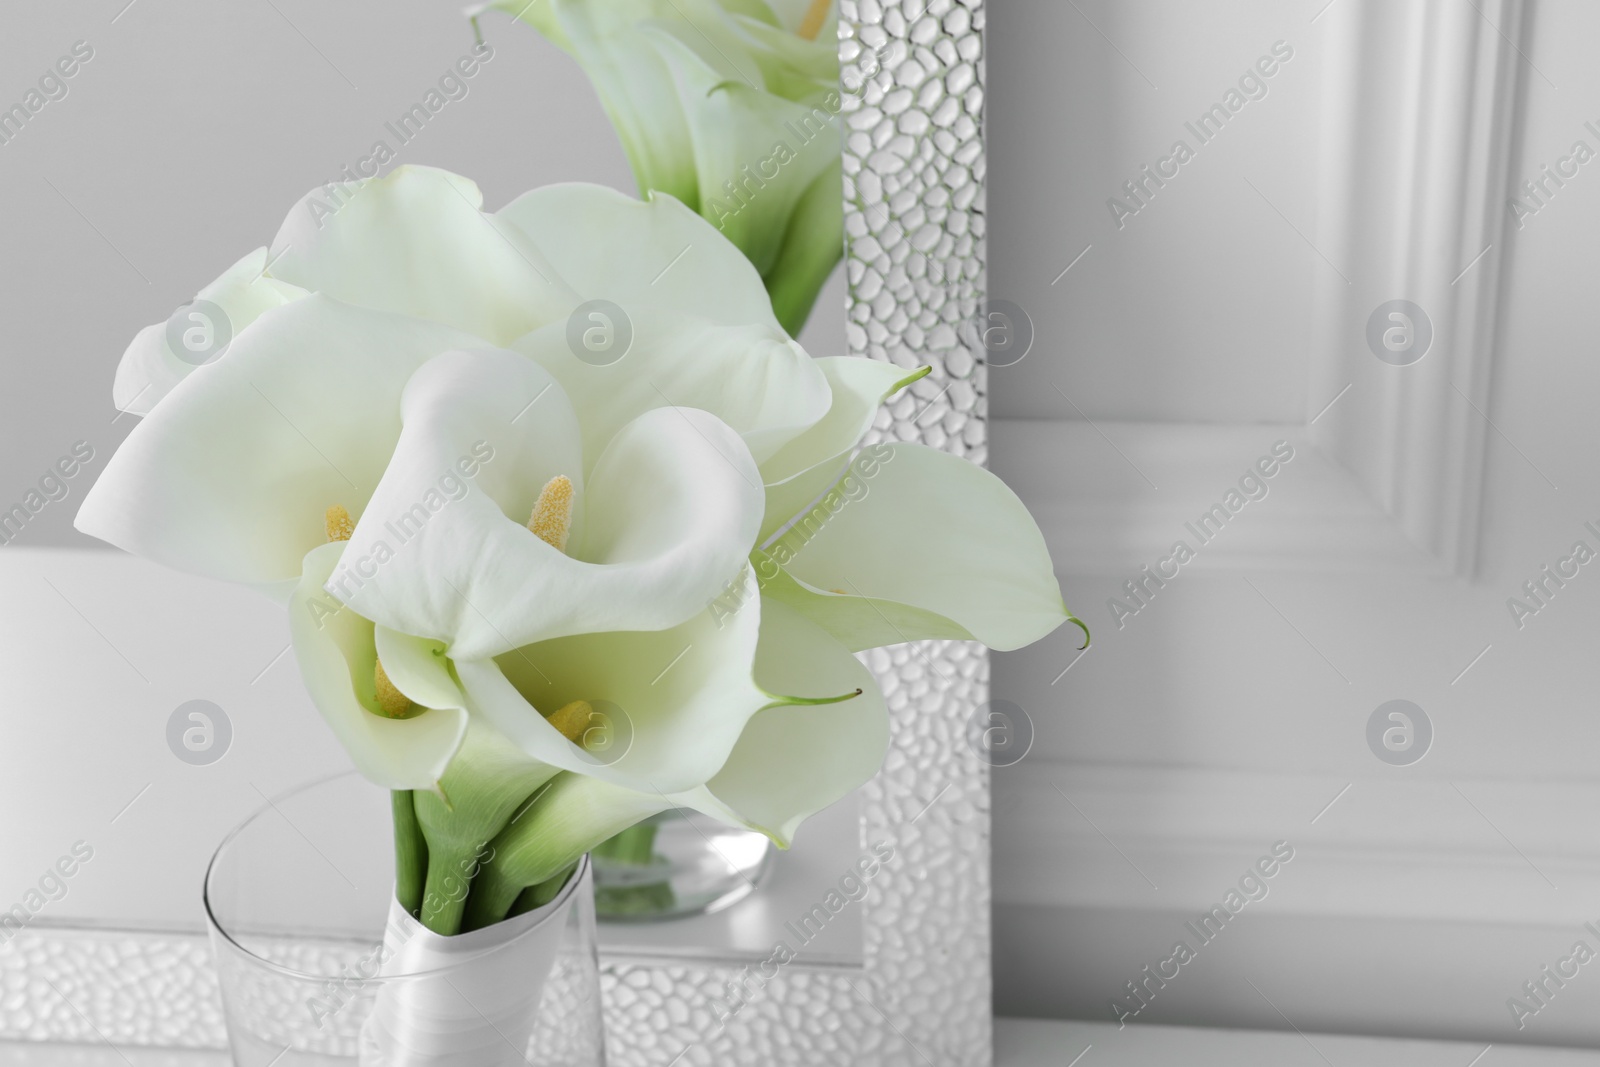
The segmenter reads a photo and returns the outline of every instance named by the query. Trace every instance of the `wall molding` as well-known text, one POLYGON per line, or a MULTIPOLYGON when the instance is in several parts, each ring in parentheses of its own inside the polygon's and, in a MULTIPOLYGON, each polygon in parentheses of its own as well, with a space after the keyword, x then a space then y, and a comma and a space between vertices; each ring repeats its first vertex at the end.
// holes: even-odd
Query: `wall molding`
POLYGON ((1581 938, 1600 949, 1586 922, 1600 923, 1600 836, 1589 814, 1600 805, 1600 783, 1379 777, 1355 779, 1330 774, 1024 762, 995 773, 996 945, 1014 965, 1001 969, 997 994, 1014 1014, 1111 1021, 1109 1002, 1180 937, 1199 949, 1199 959, 1135 1021, 1282 1030, 1286 1016, 1301 1030, 1600 1047, 1600 983, 1578 977, 1520 1030, 1505 1003, 1581 938), (1295 857, 1267 881, 1267 896, 1244 905, 1213 943, 1202 946, 1187 926, 1221 900, 1278 840, 1291 843, 1295 857))
POLYGON ((1150 562, 1149 552, 1170 547, 1170 515, 1227 489, 1226 464, 1245 465, 1256 437, 1285 436, 1307 460, 1294 469, 1296 507, 1251 519, 1251 533, 1203 553, 1201 567, 1328 570, 1400 570, 1472 578, 1476 572, 1491 388, 1509 218, 1506 207, 1520 102, 1518 40, 1523 36, 1523 0, 1491 0, 1480 5, 1421 0, 1413 4, 1345 4, 1328 11, 1321 160, 1314 243, 1320 255, 1311 349, 1303 354, 1309 368, 1305 422, 1280 426, 997 420, 992 435, 1005 475, 1037 511, 1061 560, 1078 573, 1116 571, 1150 562), (1406 367, 1381 362, 1367 346, 1367 320, 1380 303, 1403 298, 1420 305, 1432 321, 1433 339, 1425 357, 1406 367), (1062 456, 1061 469, 1009 458, 1030 454, 1062 456))
POLYGON ((1311 920, 1334 916, 1397 920, 1443 920, 1536 926, 1575 926, 1600 919, 1600 831, 1590 814, 1600 808, 1600 782, 1470 778, 1446 779, 1391 775, 1356 778, 1329 773, 1124 765, 1095 765, 1029 760, 995 774, 996 869, 1007 873, 995 888, 1000 905, 1198 911, 1210 906, 1273 841, 1288 840, 1298 851, 1261 909, 1311 920))
POLYGON ((1347 467, 1316 444, 1301 424, 1211 424, 1018 420, 992 420, 991 439, 1000 473, 1034 513, 1062 573, 1130 575, 1166 556, 1180 538, 1197 550, 1190 567, 1203 570, 1383 571, 1444 573, 1444 563, 1416 545, 1347 467), (1280 440, 1289 443, 1295 456, 1264 481, 1268 495, 1245 503, 1219 531, 1208 525, 1199 531, 1212 537, 1203 544, 1194 524, 1229 493, 1280 440))
POLYGON ((1310 439, 1349 469, 1411 540, 1452 573, 1470 579, 1476 569, 1490 392, 1509 219, 1506 208, 1523 69, 1517 41, 1525 35, 1523 0, 1486 0, 1469 4, 1424 0, 1418 3, 1345 5, 1328 13, 1318 217, 1313 240, 1330 267, 1319 272, 1307 414, 1310 439), (1432 321, 1433 345, 1420 362, 1397 367, 1377 360, 1366 344, 1367 319, 1380 304, 1398 298, 1419 304, 1432 321))

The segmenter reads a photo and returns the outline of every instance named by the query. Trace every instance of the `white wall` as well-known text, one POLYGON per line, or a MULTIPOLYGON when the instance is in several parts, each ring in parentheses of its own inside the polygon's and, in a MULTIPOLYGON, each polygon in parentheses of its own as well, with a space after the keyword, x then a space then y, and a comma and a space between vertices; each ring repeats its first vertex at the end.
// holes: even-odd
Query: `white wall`
POLYGON ((1136 0, 1081 0, 1075 4, 998 0, 989 20, 989 131, 990 293, 1028 310, 1038 332, 1034 351, 1022 364, 991 373, 992 412, 998 417, 1079 418, 1061 392, 1090 417, 1232 422, 1285 421, 1302 416, 1306 385, 1291 354, 1307 345, 1311 306, 1308 284, 1318 265, 1273 207, 1307 229, 1313 207, 1320 35, 1305 23, 1304 4, 1267 0, 1136 0), (1204 146, 1186 129, 1280 39, 1294 54, 1214 140, 1204 146), (1119 229, 1106 203, 1146 164, 1155 165, 1182 137, 1196 156, 1119 229), (1052 282, 1088 245, 1090 250, 1066 276, 1052 282))
MULTIPOLYGON (((1504 1002, 1570 947, 1600 915, 1595 638, 1600 637, 1600 571, 1587 567, 1520 631, 1505 606, 1522 583, 1600 523, 1599 433, 1590 413, 1600 385, 1589 341, 1600 182, 1591 163, 1504 245, 1500 340, 1494 354, 1480 558, 1472 579, 1399 565, 1352 564, 1331 518, 1296 527, 1335 477, 1297 426, 1319 407, 1305 387, 1312 302, 1334 269, 1317 250, 1319 65, 1364 1, 1313 2, 1197 5, 1131 0, 1053 11, 1001 0, 991 14, 993 290, 1026 306, 1039 326, 1038 347, 1020 366, 993 372, 994 467, 1056 517, 1049 532, 1070 604, 1096 629, 1096 646, 1077 664, 1065 637, 996 660, 995 693, 1028 709, 1039 733, 1030 758, 995 775, 997 1007, 1040 1015, 1110 1019, 1109 1004, 1278 838, 1298 849, 1270 889, 1137 1020, 1459 1036, 1491 1042, 1599 1043, 1600 978, 1585 970, 1518 1031, 1504 1002), (1298 50, 1273 87, 1120 233, 1102 213, 1114 179, 1153 151, 1255 54, 1281 36, 1298 50), (1181 527, 1279 436, 1295 441, 1300 456, 1197 562, 1120 630, 1105 605, 1151 547, 1115 553, 1119 544, 1181 527), (1399 696, 1421 704, 1438 730, 1432 751, 1412 767, 1388 767, 1368 750, 1363 727, 1378 704, 1399 696), (1328 565, 1306 558, 1304 538, 1329 537, 1328 565), (1048 282, 1088 242, 1095 249, 1054 288, 1048 282), (1095 424, 1061 402, 1054 380, 1095 424), (1246 177, 1288 218, 1271 212, 1246 177)), ((1522 46, 1518 176, 1562 155, 1600 113, 1600 77, 1588 56, 1600 35, 1600 10, 1575 0, 1535 2, 1522 46)), ((1336 341, 1359 374, 1372 363, 1355 320, 1336 341)), ((1450 373, 1461 339, 1444 337, 1418 373, 1450 373)))

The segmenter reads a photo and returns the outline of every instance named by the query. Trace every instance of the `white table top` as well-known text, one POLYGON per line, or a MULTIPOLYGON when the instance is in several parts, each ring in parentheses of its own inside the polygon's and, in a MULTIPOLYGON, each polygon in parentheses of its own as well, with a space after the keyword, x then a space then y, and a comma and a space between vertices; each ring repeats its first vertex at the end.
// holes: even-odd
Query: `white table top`
POLYGON ((1096 1023, 1001 1019, 996 1026, 996 1067, 1156 1067, 1167 1064, 1189 1067, 1443 1067, 1594 1067, 1600 1063, 1600 1051, 1497 1045, 1486 1049, 1483 1043, 1421 1041, 1284 1032, 1221 1030, 1184 1027, 1130 1026, 1120 1032, 1114 1023, 1096 1023))
MULTIPOLYGON (((1600 1051, 1538 1048, 1460 1043, 1153 1026, 1133 1026, 1119 1032, 1114 1024, 1001 1019, 996 1028, 996 1067, 1150 1067, 1161 1064, 1181 1064, 1185 1067, 1299 1067, 1546 1067, 1594 1067, 1600 1063, 1600 1051)), ((120 1048, 0 1043, 0 1067, 231 1067, 223 1054, 120 1048)))

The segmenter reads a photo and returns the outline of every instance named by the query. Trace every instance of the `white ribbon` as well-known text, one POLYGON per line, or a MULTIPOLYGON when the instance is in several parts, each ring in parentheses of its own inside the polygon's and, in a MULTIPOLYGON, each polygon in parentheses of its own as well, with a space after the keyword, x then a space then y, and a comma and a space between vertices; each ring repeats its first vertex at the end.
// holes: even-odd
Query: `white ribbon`
POLYGON ((525 1055, 536 1024, 544 985, 554 966, 573 902, 580 892, 589 892, 589 869, 587 857, 554 901, 547 905, 483 929, 448 937, 429 931, 395 901, 391 901, 380 986, 373 1012, 362 1026, 359 1067, 529 1067, 525 1055))

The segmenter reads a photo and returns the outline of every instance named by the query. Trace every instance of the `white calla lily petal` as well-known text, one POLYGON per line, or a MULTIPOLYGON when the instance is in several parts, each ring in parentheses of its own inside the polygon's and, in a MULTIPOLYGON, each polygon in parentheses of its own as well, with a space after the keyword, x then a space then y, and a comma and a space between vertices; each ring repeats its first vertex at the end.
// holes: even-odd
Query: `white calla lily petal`
POLYGON ((791 520, 813 509, 823 497, 836 487, 848 472, 845 457, 839 457, 830 462, 820 464, 783 482, 766 486, 766 506, 758 543, 765 544, 791 520))
POLYGON ((972 640, 972 634, 959 624, 935 612, 909 604, 887 599, 861 596, 839 589, 819 589, 798 580, 763 551, 752 552, 751 561, 760 577, 763 595, 795 608, 851 649, 857 651, 913 640, 972 640))
POLYGON ((406 165, 381 178, 332 185, 312 192, 291 210, 272 245, 273 276, 356 305, 405 314, 457 327, 499 345, 547 323, 564 320, 579 301, 556 270, 521 230, 481 211, 482 195, 472 181, 441 169, 406 165))
POLYGON ((878 409, 887 397, 927 375, 931 368, 926 367, 910 371, 883 360, 855 357, 820 357, 814 361, 828 382, 832 399, 825 416, 768 460, 761 467, 763 478, 769 484, 781 482, 817 466, 837 459, 850 452, 872 426, 878 409))
POLYGON ((675 803, 697 809, 732 824, 759 830, 787 849, 798 826, 811 815, 822 810, 871 779, 882 765, 889 743, 889 719, 883 696, 870 672, 838 641, 794 609, 766 598, 761 603, 761 632, 756 661, 756 676, 765 690, 820 698, 859 689, 861 695, 838 703, 769 707, 750 719, 723 767, 705 786, 673 796, 675 803))
POLYGON ((419 371, 405 391, 403 430, 390 467, 356 529, 342 565, 327 586, 332 594, 388 628, 445 641, 454 659, 482 659, 534 642, 575 633, 672 627, 703 610, 741 568, 756 535, 762 506, 758 475, 746 448, 732 430, 701 410, 664 408, 643 414, 615 435, 586 480, 576 418, 563 392, 537 364, 507 352, 482 351, 444 354, 419 371), (524 525, 541 488, 559 474, 573 482, 575 515, 565 553, 540 539, 524 525), (481 460, 470 481, 456 464, 474 454, 481 460))
POLYGON ((602 365, 580 359, 569 346, 565 324, 551 326, 522 338, 511 347, 542 364, 562 386, 581 415, 586 452, 591 458, 626 424, 649 410, 672 406, 703 409, 738 431, 758 463, 767 459, 825 415, 831 400, 827 379, 811 357, 777 328, 756 324, 730 326, 673 311, 646 307, 624 310, 631 323, 632 345, 622 359, 602 365))
POLYGON ((303 576, 290 603, 290 625, 295 653, 309 694, 360 772, 378 786, 395 790, 434 789, 466 735, 468 714, 460 706, 426 710, 399 720, 378 713, 374 687, 374 667, 377 657, 373 624, 329 598, 321 587, 345 546, 329 542, 306 555, 303 576))
POLYGON ((560 387, 536 364, 508 351, 481 350, 442 352, 413 373, 396 408, 403 424, 389 463, 350 538, 348 550, 327 584, 330 593, 387 628, 476 649, 513 647, 518 641, 500 637, 497 628, 512 614, 533 615, 542 610, 524 579, 567 558, 524 526, 542 487, 557 475, 568 475, 581 505, 583 460, 576 416, 560 387))
POLYGON ((854 650, 926 638, 969 636, 997 650, 1013 650, 1038 640, 1072 617, 1064 606, 1043 535, 1017 496, 997 476, 959 457, 923 445, 903 444, 876 446, 873 465, 849 473, 840 485, 858 476, 861 491, 845 496, 837 489, 766 550, 797 583, 768 582, 766 592, 816 619, 854 650), (910 613, 886 613, 877 601, 906 606, 910 613), (943 619, 961 631, 918 623, 943 619))
POLYGON ((325 510, 335 503, 357 516, 383 474, 400 431, 399 399, 413 371, 438 352, 483 343, 448 327, 345 305, 318 294, 270 312, 236 340, 224 358, 191 374, 129 434, 87 496, 76 518, 77 529, 131 552, 177 569, 235 582, 263 585, 297 578, 304 553, 326 540, 325 510))
POLYGON ((752 679, 761 618, 752 580, 747 570, 743 580, 748 601, 742 611, 724 615, 707 610, 677 627, 650 632, 587 633, 529 645, 491 660, 456 661, 456 668, 472 709, 537 760, 653 796, 682 791, 706 782, 722 766, 751 716, 773 701, 752 679), (572 743, 543 717, 581 699, 594 709, 584 748, 572 743))
POLYGON ((193 302, 206 301, 221 309, 227 322, 211 322, 197 309, 192 313, 201 316, 182 328, 202 331, 203 343, 199 350, 176 354, 169 342, 168 322, 153 324, 140 331, 125 352, 118 367, 113 388, 113 403, 119 411, 141 416, 149 413, 176 385, 198 367, 216 357, 206 355, 206 350, 222 341, 217 332, 223 330, 235 338, 266 312, 308 295, 304 289, 266 275, 268 249, 260 248, 239 260, 212 283, 201 289, 193 302))
POLYGON ((762 280, 747 258, 709 223, 668 193, 655 193, 645 202, 607 187, 585 183, 566 183, 541 187, 523 195, 499 211, 497 217, 517 225, 539 247, 583 300, 606 299, 632 313, 646 307, 674 310, 728 326, 757 325, 781 333, 762 280))
POLYGON ((441 642, 397 632, 382 626, 375 626, 374 636, 376 655, 383 664, 387 677, 400 692, 422 707, 433 709, 466 709, 465 697, 451 672, 450 663, 441 642))
POLYGON ((814 361, 829 383, 832 400, 826 415, 761 465, 762 475, 767 485, 768 499, 761 537, 763 541, 831 486, 840 475, 845 457, 871 428, 880 404, 889 396, 929 373, 929 367, 910 372, 885 361, 855 357, 821 357, 814 361))

